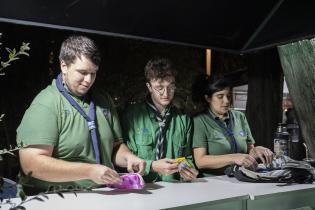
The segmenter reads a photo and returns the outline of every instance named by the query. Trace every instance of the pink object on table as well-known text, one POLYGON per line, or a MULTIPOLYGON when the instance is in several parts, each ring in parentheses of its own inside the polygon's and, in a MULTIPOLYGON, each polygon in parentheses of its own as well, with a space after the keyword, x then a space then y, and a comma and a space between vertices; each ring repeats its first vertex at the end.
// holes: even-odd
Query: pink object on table
POLYGON ((143 189, 143 188, 145 185, 145 183, 141 175, 137 173, 122 173, 120 174, 119 174, 122 180, 123 181, 119 184, 113 184, 107 185, 107 187, 121 189, 143 189))

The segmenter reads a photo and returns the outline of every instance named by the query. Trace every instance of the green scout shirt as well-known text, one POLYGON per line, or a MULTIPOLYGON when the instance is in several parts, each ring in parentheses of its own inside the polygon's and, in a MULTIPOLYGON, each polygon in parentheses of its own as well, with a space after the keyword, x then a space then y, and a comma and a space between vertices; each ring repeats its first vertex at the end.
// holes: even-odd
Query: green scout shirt
MULTIPOLYGON (((17 141, 18 145, 50 145, 54 147, 52 157, 63 160, 73 162, 96 163, 95 155, 91 141, 90 133, 88 129, 86 120, 82 116, 67 100, 59 91, 56 86, 55 79, 52 84, 38 94, 33 101, 25 113, 21 123, 17 130, 17 141)), ((95 104, 96 112, 95 118, 98 130, 98 140, 100 143, 100 151, 102 163, 108 167, 113 168, 111 159, 114 142, 122 141, 122 133, 118 117, 112 101, 108 94, 91 90, 93 100, 95 104)), ((90 187, 96 184, 90 180, 84 180, 62 183, 57 183, 49 182, 33 178, 27 183, 35 187, 34 192, 39 191, 45 191, 52 186, 65 188, 69 186, 76 187, 90 187)), ((73 97, 86 113, 89 113, 89 102, 73 96, 73 97)))
MULTIPOLYGON (((156 157, 156 147, 157 145, 156 136, 159 130, 159 126, 154 114, 147 106, 145 102, 143 103, 132 105, 126 110, 122 124, 124 137, 130 150, 136 155, 146 161, 146 168, 144 178, 145 182, 160 181, 168 181, 179 180, 179 175, 178 173, 166 176, 159 175, 158 173, 150 172, 152 162, 156 157)), ((166 138, 167 143, 165 144, 166 158, 173 159, 179 157, 179 151, 182 150, 185 157, 192 163, 191 149, 192 121, 187 115, 181 113, 173 106, 170 111, 171 115, 167 125, 166 138)))
MULTIPOLYGON (((228 136, 226 130, 221 127, 213 120, 219 117, 217 117, 211 112, 208 109, 207 111, 198 115, 194 119, 193 148, 206 148, 209 155, 221 155, 233 153, 231 145, 231 140, 228 136), (212 116, 211 118, 210 113, 212 116)), ((233 131, 235 139, 237 143, 238 151, 240 153, 247 153, 247 149, 249 144, 254 144, 254 140, 251 133, 248 123, 244 114, 239 111, 232 110, 228 112, 233 115, 234 121, 233 131)), ((223 174, 225 167, 220 169, 200 170, 205 175, 216 175, 223 174)), ((230 119, 227 116, 224 120, 224 124, 227 128, 227 124, 230 119)))

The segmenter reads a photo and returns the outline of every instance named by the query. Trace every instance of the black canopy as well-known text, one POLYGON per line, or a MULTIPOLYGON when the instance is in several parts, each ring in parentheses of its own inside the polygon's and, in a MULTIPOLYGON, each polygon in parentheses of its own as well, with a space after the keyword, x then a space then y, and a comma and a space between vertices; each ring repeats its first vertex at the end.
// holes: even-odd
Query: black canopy
POLYGON ((62 29, 66 29, 106 35, 133 38, 186 45, 221 50, 238 53, 244 53, 314 36, 315 0, 196 0, 75 0, 1 0, 0 7, 0 21, 62 29))

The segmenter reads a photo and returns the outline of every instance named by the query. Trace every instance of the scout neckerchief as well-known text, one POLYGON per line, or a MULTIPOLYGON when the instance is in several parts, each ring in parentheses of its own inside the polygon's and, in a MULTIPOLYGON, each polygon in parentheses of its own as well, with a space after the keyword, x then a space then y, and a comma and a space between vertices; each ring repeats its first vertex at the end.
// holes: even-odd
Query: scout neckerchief
POLYGON ((170 107, 166 108, 163 113, 162 115, 149 99, 146 102, 149 108, 154 114, 155 118, 158 122, 159 126, 159 131, 156 137, 157 138, 156 155, 156 160, 158 160, 164 157, 165 155, 164 147, 166 136, 166 126, 170 117, 170 107))
POLYGON ((65 97, 68 101, 84 118, 87 122, 88 129, 89 129, 92 141, 94 151, 96 160, 96 163, 100 164, 101 160, 100 159, 100 153, 97 136, 97 128, 95 122, 95 107, 94 103, 92 99, 90 100, 89 111, 89 116, 87 116, 87 115, 77 102, 72 98, 67 90, 63 85, 62 78, 62 74, 60 73, 57 78, 56 81, 56 85, 61 94, 65 97))
POLYGON ((214 117, 213 114, 209 108, 209 115, 220 128, 227 134, 230 139, 231 149, 233 153, 238 153, 238 147, 237 142, 236 140, 233 132, 234 122, 233 114, 229 111, 228 113, 229 119, 226 127, 225 125, 218 117, 214 117))

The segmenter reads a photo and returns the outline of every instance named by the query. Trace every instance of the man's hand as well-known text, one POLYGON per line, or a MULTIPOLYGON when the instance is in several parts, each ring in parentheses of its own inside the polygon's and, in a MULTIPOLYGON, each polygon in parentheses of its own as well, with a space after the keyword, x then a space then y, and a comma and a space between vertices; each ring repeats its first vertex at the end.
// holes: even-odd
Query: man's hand
POLYGON ((114 164, 115 164, 120 167, 127 167, 127 170, 130 172, 136 172, 140 174, 141 175, 143 175, 145 171, 146 162, 138 157, 131 153, 127 146, 123 143, 116 145, 114 154, 113 155, 114 164))
POLYGON ((198 172, 196 169, 189 167, 187 167, 179 171, 180 175, 183 179, 185 181, 191 181, 197 178, 198 172))
POLYGON ((103 165, 95 164, 91 167, 91 169, 89 175, 89 179, 90 179, 96 183, 99 184, 118 184, 122 181, 118 173, 114 170, 110 168, 103 165))
POLYGON ((273 159, 274 154, 273 153, 270 149, 260 146, 256 146, 258 147, 254 147, 250 150, 249 155, 253 156, 255 159, 259 158, 262 162, 266 166, 271 164, 273 159))
POLYGON ((257 163, 254 157, 250 156, 252 155, 245 154, 235 153, 237 154, 232 154, 233 156, 234 163, 238 165, 243 166, 247 168, 256 168, 258 164, 257 163))
POLYGON ((165 159, 167 158, 158 160, 152 162, 151 169, 154 172, 156 172, 160 174, 161 175, 169 175, 178 172, 178 162, 176 160, 172 159, 165 159))
POLYGON ((127 159, 127 168, 128 172, 133 172, 131 173, 136 172, 140 174, 140 175, 144 175, 146 164, 146 162, 138 157, 134 155, 129 155, 127 159))

